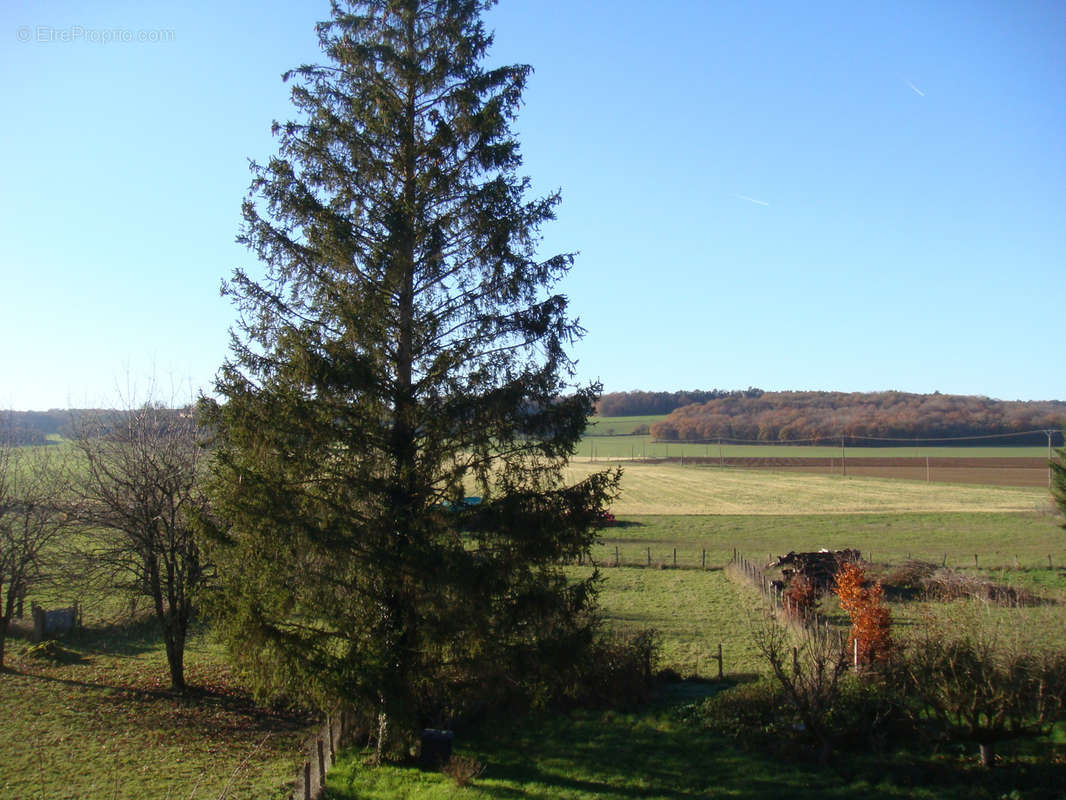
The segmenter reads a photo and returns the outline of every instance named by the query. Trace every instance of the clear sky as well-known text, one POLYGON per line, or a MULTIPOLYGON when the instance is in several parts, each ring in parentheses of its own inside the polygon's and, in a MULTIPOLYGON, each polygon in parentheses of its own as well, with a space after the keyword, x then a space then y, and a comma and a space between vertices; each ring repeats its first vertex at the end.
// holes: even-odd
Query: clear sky
MULTIPOLYGON (((939 391, 1014 399, 1066 399, 1064 290, 1066 274, 1066 4, 1059 0, 876 2, 505 0, 486 17, 497 38, 488 63, 527 62, 535 67, 518 127, 528 173, 539 192, 563 189, 558 221, 544 230, 544 252, 581 251, 564 288, 588 333, 576 350, 581 380, 601 379, 605 390, 716 388, 939 391)), ((6 0, 0 12, 0 408, 27 409, 110 404, 128 384, 207 388, 225 353, 233 311, 217 289, 237 264, 255 270, 254 259, 234 242, 249 178, 247 158, 266 159, 275 149, 269 123, 292 117, 282 71, 319 58, 313 24, 328 14, 328 2, 91 2, 6 0)))

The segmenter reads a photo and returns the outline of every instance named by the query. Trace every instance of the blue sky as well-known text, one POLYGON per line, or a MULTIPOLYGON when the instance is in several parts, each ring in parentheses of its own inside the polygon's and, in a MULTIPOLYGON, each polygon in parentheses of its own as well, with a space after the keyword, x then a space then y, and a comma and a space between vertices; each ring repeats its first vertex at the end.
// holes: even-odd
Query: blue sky
MULTIPOLYGON (((1023 0, 992 2, 857 3, 505 0, 486 17, 497 38, 489 63, 523 62, 535 67, 518 127, 528 173, 539 192, 563 189, 558 221, 544 230, 543 252, 581 251, 563 288, 589 334, 575 349, 580 380, 601 379, 605 390, 711 388, 940 391, 1012 399, 1065 399, 1062 299, 1066 268, 1066 3, 1023 0)), ((326 2, 140 3, 9 0, 0 11, 0 169, 0 408, 25 409, 109 404, 131 383, 144 390, 153 375, 162 394, 207 388, 225 354, 233 310, 218 294, 219 283, 236 265, 256 266, 234 240, 249 179, 247 160, 271 155, 270 120, 291 118, 282 71, 318 58, 313 24, 328 13, 326 2)))

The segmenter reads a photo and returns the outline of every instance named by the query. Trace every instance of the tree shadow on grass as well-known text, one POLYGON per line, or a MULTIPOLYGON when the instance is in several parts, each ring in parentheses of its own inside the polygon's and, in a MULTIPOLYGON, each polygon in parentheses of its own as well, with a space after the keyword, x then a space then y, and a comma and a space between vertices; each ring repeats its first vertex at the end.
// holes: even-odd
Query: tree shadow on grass
POLYGON ((67 638, 70 643, 87 653, 126 656, 133 656, 162 649, 163 639, 158 620, 154 616, 143 615, 136 617, 113 621, 76 629, 67 638))
MULTIPOLYGON (((903 753, 839 752, 826 764, 819 764, 815 754, 780 742, 761 750, 743 748, 725 736, 706 729, 691 715, 677 713, 678 706, 700 701, 698 696, 728 686, 729 682, 682 685, 694 691, 675 691, 639 714, 584 711, 521 721, 488 722, 456 740, 457 753, 478 759, 486 769, 474 783, 475 792, 458 796, 548 800, 563 796, 572 800, 629 800, 637 797, 670 800, 723 797, 763 800, 842 800, 859 796, 873 800, 900 800, 911 797, 994 800, 1018 788, 1027 797, 1046 799, 1062 796, 1066 766, 1050 763, 982 770, 955 755, 936 757, 927 752, 903 753)), ((331 788, 331 800, 351 800, 365 796, 357 775, 350 788, 331 788)))
MULTIPOLYGON (((665 800, 687 800, 719 796, 808 800, 853 797, 853 788, 833 776, 808 767, 782 764, 777 759, 740 751, 724 739, 692 725, 681 724, 661 709, 638 714, 580 712, 570 715, 552 716, 504 726, 486 725, 468 741, 457 740, 458 753, 474 756, 487 767, 475 784, 483 796, 514 799, 567 797, 576 800, 629 800, 633 798, 661 798, 665 800)), ((350 789, 331 789, 332 800, 351 800, 363 796, 357 781, 350 789)), ((875 800, 906 797, 906 793, 886 792, 867 786, 862 795, 875 800)))
POLYGON ((228 735, 244 738, 257 733, 284 734, 306 730, 315 720, 310 714, 292 709, 260 706, 249 694, 239 690, 223 691, 191 686, 183 694, 171 690, 134 687, 112 682, 92 682, 36 672, 12 672, 20 678, 75 690, 77 694, 67 694, 65 702, 86 711, 92 709, 114 709, 116 724, 122 724, 132 709, 140 724, 147 729, 163 729, 188 732, 207 739, 228 735))
POLYGON ((928 797, 961 798, 998 798, 1018 788, 1026 797, 1052 799, 1066 794, 1066 766, 1049 763, 1003 765, 990 772, 971 762, 918 756, 841 753, 828 765, 819 765, 814 758, 782 758, 779 754, 742 751, 723 738, 654 714, 635 717, 609 714, 581 715, 545 721, 541 725, 510 730, 504 738, 493 736, 496 745, 478 756, 488 765, 484 778, 505 782, 515 797, 572 795, 605 798, 657 797, 670 799, 723 796, 746 798, 817 800, 861 796, 874 799, 911 797, 923 786, 928 797), (531 793, 520 788, 531 784, 544 789, 531 793))

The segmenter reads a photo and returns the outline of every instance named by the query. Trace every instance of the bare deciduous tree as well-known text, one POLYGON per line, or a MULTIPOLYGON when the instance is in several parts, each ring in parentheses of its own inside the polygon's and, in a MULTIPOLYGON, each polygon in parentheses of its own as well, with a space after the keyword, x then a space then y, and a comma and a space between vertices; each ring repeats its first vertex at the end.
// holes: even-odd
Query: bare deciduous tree
POLYGON ((11 621, 21 600, 33 585, 48 575, 48 547, 64 527, 65 517, 60 508, 62 486, 50 453, 46 448, 17 446, 14 439, 5 435, 6 427, 0 425, 0 669, 4 664, 5 643, 11 621))
POLYGON ((949 736, 978 744, 982 765, 993 767, 996 745, 1006 740, 1046 735, 1066 713, 1066 652, 1029 641, 1032 632, 1013 629, 985 614, 980 604, 957 608, 947 620, 928 617, 914 634, 902 665, 903 678, 909 683, 908 689, 918 701, 911 710, 918 719, 934 718, 949 736))
POLYGON ((819 746, 821 759, 826 761, 832 748, 829 716, 839 696, 841 685, 848 673, 849 660, 841 638, 814 626, 799 626, 794 628, 781 624, 772 614, 753 622, 752 635, 756 646, 765 659, 784 694, 785 699, 805 729, 819 746))
POLYGON ((71 467, 72 513, 87 534, 82 561, 91 579, 125 592, 150 598, 164 638, 172 689, 184 692, 184 650, 196 592, 203 586, 210 571, 205 564, 196 537, 197 521, 207 512, 207 502, 199 487, 199 472, 204 453, 199 443, 196 419, 192 410, 168 409, 150 402, 76 424, 74 446, 80 457, 71 467))

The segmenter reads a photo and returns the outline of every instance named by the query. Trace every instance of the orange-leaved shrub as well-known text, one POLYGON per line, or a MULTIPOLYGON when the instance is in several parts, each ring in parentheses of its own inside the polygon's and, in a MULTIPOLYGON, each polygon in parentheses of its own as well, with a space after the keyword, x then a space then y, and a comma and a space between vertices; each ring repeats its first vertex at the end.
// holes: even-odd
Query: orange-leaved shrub
POLYGON ((848 562, 842 564, 834 579, 834 592, 838 597, 842 608, 849 616, 852 624, 848 645, 854 649, 859 663, 870 664, 887 660, 893 649, 890 613, 884 602, 882 582, 868 583, 865 570, 861 565, 848 562))

